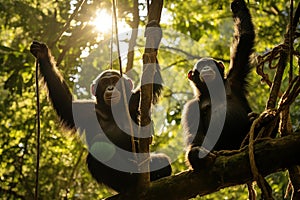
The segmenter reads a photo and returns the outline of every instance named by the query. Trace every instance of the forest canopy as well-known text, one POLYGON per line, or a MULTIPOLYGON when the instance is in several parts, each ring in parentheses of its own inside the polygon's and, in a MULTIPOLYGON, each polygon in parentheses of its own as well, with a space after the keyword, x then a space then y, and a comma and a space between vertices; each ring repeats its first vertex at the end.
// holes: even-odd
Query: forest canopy
MULTIPOLYGON (((300 197, 300 180, 299 159, 300 101, 298 95, 300 91, 299 42, 299 23, 300 10, 298 1, 251 0, 245 1, 251 13, 256 35, 253 57, 253 68, 249 77, 247 98, 253 111, 258 114, 254 122, 261 135, 248 146, 237 152, 223 152, 219 154, 210 169, 198 174, 191 171, 186 164, 185 151, 185 144, 181 122, 182 110, 187 101, 193 98, 193 90, 187 78, 188 73, 198 59, 209 56, 224 63, 227 72, 230 60, 230 49, 234 31, 230 1, 220 0, 198 1, 164 0, 160 22, 163 34, 158 53, 158 58, 164 83, 164 90, 158 104, 150 111, 154 122, 154 136, 149 150, 166 153, 172 160, 172 176, 160 180, 152 184, 147 192, 143 193, 143 199, 158 199, 162 198, 183 199, 248 199, 247 183, 255 180, 254 187, 259 198, 262 192, 261 187, 271 187, 263 192, 271 192, 273 199, 290 199, 292 195, 292 186, 294 186, 294 198, 300 197), (269 139, 268 131, 277 126, 279 130, 276 139, 269 139), (216 181, 220 176, 226 177, 222 183, 216 181), (247 160, 254 155, 256 164, 247 160)), ((112 35, 112 0, 49 1, 43 0, 9 0, 0 2, 0 64, 0 120, 0 199, 34 199, 36 186, 37 146, 37 112, 35 75, 36 69, 34 57, 30 53, 30 44, 34 41, 40 41, 47 44, 57 62, 58 69, 68 84, 75 99, 92 99, 89 86, 99 73, 111 67, 119 71, 119 62, 115 35, 112 35)), ((38 191, 40 199, 125 199, 112 190, 96 182, 88 171, 85 160, 87 153, 87 148, 82 139, 73 135, 62 128, 57 116, 48 98, 44 83, 39 80, 40 115, 40 149, 38 191)), ((139 86, 142 74, 143 58, 145 43, 144 31, 148 20, 148 0, 117 0, 117 13, 121 59, 124 72, 133 79, 135 86, 139 86)))

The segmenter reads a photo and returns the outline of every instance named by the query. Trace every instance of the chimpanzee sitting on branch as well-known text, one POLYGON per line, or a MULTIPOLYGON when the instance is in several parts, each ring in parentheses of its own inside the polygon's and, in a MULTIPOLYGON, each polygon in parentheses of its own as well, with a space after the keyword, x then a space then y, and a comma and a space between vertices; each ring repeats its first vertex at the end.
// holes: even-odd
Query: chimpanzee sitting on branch
MULTIPOLYGON (((39 64, 39 69, 48 89, 50 99, 56 112, 64 126, 72 130, 83 129, 86 134, 86 140, 88 145, 89 151, 87 158, 87 165, 90 172, 95 179, 100 183, 102 183, 119 192, 125 192, 135 187, 138 180, 138 164, 135 156, 139 151, 137 143, 138 138, 132 138, 129 126, 129 119, 136 126, 138 123, 140 99, 140 89, 133 90, 132 80, 125 75, 121 76, 120 73, 114 70, 107 70, 103 72, 96 78, 91 87, 92 94, 96 97, 96 102, 88 101, 73 101, 71 93, 65 81, 57 70, 56 65, 49 49, 45 44, 37 42, 33 42, 30 48, 31 53, 36 57, 39 64), (100 126, 95 128, 88 125, 95 119, 100 126), (129 103, 124 102, 123 91, 129 99, 129 103), (124 91, 120 81, 124 80, 124 91), (133 146, 135 146, 135 152, 133 153, 133 146)), ((150 179, 153 181, 171 174, 171 167, 169 158, 163 154, 150 154, 150 179)), ((153 104, 157 101, 162 89, 162 79, 160 73, 160 68, 156 59, 153 90, 153 104)), ((156 32, 159 28, 160 34, 151 34, 152 29, 146 29, 146 36, 154 40, 159 44, 161 37, 161 30, 158 25, 152 22, 156 28, 156 32)), ((136 136, 137 128, 133 128, 134 136, 136 136)))
POLYGON ((188 73, 188 77, 192 83, 194 88, 195 98, 188 102, 185 106, 182 118, 182 124, 186 137, 188 148, 187 157, 189 162, 193 169, 198 170, 204 167, 207 163, 200 158, 206 155, 201 146, 209 150, 232 150, 239 149, 242 142, 249 130, 251 123, 247 115, 251 113, 251 109, 246 98, 247 90, 246 91, 247 82, 246 78, 250 71, 250 56, 253 50, 255 36, 254 27, 249 10, 243 0, 234 0, 231 4, 231 8, 235 25, 235 32, 231 55, 230 68, 228 74, 224 77, 224 64, 211 58, 203 58, 198 61, 192 70, 188 73))

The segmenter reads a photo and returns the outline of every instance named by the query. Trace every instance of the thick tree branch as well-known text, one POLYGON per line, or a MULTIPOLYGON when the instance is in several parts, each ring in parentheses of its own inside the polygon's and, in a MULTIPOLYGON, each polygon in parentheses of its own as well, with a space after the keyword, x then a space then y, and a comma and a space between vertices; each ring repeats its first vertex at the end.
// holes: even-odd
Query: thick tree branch
MULTIPOLYGON (((188 199, 200 195, 202 196, 211 193, 215 192, 223 188, 243 184, 253 179, 249 162, 248 148, 244 148, 241 152, 230 155, 226 155, 218 156, 212 167, 197 173, 192 171, 188 171, 169 177, 167 177, 151 183, 151 187, 140 196, 137 194, 118 195, 108 198, 109 200, 128 199, 142 199, 146 200, 163 199, 188 199)), ((300 132, 284 137, 275 139, 264 139, 254 145, 255 149, 255 157, 258 168, 261 174, 265 176, 275 172, 281 171, 295 164, 300 164, 300 147, 300 132)))
MULTIPOLYGON (((145 52, 143 58, 143 71, 141 79, 141 93, 139 111, 140 109, 140 126, 143 127, 148 126, 151 122, 151 117, 149 113, 153 99, 153 88, 154 76, 156 68, 156 61, 157 49, 159 45, 161 38, 161 33, 157 39, 157 34, 153 33, 149 34, 147 29, 152 27, 146 27, 145 34, 146 39, 145 48, 145 52), (148 55, 151 54, 151 56, 148 55)), ((150 183, 149 163, 150 161, 149 146, 151 143, 151 130, 149 129, 146 134, 147 137, 144 136, 139 138, 139 149, 140 153, 139 160, 140 167, 141 171, 146 171, 149 173, 141 173, 139 181, 139 188, 143 189, 148 187, 150 183)), ((163 4, 163 0, 156 0, 151 2, 149 9, 148 18, 148 26, 154 19, 158 25, 159 25, 163 4)))

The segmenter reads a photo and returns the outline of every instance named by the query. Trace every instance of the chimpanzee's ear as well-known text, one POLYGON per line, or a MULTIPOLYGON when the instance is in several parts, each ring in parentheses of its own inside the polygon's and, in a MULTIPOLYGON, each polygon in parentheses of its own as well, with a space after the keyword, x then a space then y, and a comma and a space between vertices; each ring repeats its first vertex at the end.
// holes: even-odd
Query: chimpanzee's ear
POLYGON ((134 86, 132 81, 129 77, 129 79, 127 79, 128 84, 131 90, 133 90, 133 86, 134 86))
POLYGON ((125 81, 126 87, 130 88, 130 90, 133 90, 134 86, 133 81, 130 79, 132 78, 130 78, 126 75, 124 74, 123 76, 125 81))
POLYGON ((217 62, 219 68, 222 69, 223 72, 225 68, 223 63, 221 62, 217 62))
POLYGON ((224 64, 221 62, 217 62, 217 66, 218 66, 220 73, 221 71, 222 76, 224 76, 224 72, 225 68, 224 64))
POLYGON ((93 82, 90 86, 90 90, 92 95, 95 96, 96 96, 96 84, 94 83, 93 82))
POLYGON ((191 69, 188 73, 188 79, 191 80, 193 79, 193 71, 191 69))

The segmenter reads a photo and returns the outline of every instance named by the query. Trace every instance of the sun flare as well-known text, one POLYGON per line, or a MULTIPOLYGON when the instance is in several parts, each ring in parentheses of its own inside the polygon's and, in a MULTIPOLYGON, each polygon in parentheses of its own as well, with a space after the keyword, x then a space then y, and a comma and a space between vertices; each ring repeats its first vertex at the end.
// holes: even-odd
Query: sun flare
POLYGON ((103 33, 107 33, 111 31, 112 27, 112 18, 111 14, 106 11, 107 10, 101 9, 96 12, 96 15, 94 19, 91 23, 93 25, 94 25, 97 31, 103 33))
MULTIPOLYGON (((94 26, 96 31, 102 34, 108 34, 112 32, 112 14, 106 10, 105 9, 101 9, 96 12, 95 16, 91 22, 90 20, 90 24, 94 26)), ((118 19, 117 24, 118 22, 118 27, 119 31, 124 32, 131 30, 130 26, 126 23, 125 19, 118 19)), ((115 30, 114 31, 115 33, 115 30)))

